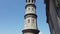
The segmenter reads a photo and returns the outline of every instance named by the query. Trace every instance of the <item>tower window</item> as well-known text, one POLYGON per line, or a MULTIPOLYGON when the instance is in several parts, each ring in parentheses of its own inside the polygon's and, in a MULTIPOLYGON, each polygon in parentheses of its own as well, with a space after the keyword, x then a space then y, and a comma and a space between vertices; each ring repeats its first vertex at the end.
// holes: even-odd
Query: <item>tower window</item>
POLYGON ((32 4, 33 2, 33 0, 32 0, 32 4))
POLYGON ((32 19, 32 24, 30 25, 34 26, 34 19, 32 19))
POLYGON ((30 1, 31 0, 27 1, 30 2, 30 1))
POLYGON ((30 19, 28 19, 28 23, 30 23, 30 19))
POLYGON ((25 1, 29 3, 30 1, 31 0, 27 0, 25 1))
POLYGON ((32 23, 34 23, 34 19, 32 19, 32 23))

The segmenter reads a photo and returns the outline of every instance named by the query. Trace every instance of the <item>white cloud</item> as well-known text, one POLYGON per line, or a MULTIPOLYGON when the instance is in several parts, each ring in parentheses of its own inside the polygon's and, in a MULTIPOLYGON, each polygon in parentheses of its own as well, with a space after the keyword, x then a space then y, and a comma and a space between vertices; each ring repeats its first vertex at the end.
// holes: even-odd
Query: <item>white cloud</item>
POLYGON ((42 34, 42 32, 39 32, 39 34, 42 34))

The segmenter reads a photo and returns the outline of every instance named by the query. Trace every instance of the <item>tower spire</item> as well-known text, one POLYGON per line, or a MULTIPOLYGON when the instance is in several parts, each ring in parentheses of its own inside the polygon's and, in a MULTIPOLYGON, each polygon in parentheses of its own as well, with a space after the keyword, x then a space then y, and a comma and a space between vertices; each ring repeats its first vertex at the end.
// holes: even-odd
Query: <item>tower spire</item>
POLYGON ((39 32, 38 28, 37 27, 37 20, 36 9, 36 5, 35 4, 36 0, 26 0, 26 4, 25 8, 26 10, 24 18, 25 18, 24 30, 23 31, 22 30, 23 34, 38 34, 39 32))

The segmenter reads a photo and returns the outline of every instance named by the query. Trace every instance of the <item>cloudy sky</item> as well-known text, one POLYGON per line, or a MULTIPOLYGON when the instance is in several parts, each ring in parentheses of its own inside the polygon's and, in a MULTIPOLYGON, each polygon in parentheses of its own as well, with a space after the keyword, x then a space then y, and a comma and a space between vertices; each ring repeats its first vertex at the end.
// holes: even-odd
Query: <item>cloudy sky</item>
MULTIPOLYGON (((27 0, 0 0, 0 34, 22 34, 22 31, 24 27, 24 22, 25 8, 26 2, 25 1, 27 0)), ((36 0, 36 8, 37 6, 36 10, 38 18, 37 17, 38 29, 40 30, 40 34, 50 34, 49 27, 48 28, 48 23, 46 21, 46 14, 45 10, 46 12, 45 7, 44 0, 36 0)))

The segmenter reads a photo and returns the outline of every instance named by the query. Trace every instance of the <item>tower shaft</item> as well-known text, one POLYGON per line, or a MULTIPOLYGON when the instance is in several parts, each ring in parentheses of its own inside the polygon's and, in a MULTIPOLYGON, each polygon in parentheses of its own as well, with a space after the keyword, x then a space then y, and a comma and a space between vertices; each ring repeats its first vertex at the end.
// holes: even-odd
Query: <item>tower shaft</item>
POLYGON ((25 8, 26 10, 24 18, 25 18, 24 29, 22 32, 24 33, 22 34, 38 34, 39 32, 39 31, 37 27, 37 18, 36 11, 35 0, 26 0, 26 4, 25 8))

